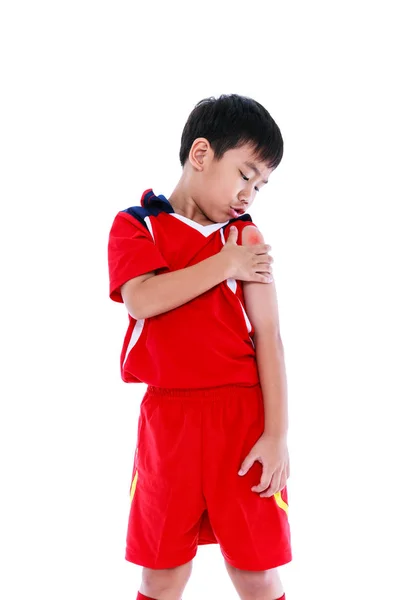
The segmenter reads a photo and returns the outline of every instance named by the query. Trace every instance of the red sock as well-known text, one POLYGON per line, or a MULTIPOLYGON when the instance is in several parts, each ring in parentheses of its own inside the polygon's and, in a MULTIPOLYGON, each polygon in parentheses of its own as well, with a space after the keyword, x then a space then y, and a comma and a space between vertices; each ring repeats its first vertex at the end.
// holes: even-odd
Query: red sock
MULTIPOLYGON (((139 591, 138 593, 137 600, 157 600, 141 594, 139 591)), ((285 600, 284 597, 283 600, 285 600)), ((280 598, 279 600, 281 600, 280 598)))

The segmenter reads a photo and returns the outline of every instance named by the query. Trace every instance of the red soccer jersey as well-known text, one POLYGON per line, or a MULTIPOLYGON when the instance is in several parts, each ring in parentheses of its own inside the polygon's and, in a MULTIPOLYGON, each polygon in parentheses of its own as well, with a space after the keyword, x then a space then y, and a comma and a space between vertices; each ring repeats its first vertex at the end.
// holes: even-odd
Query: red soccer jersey
MULTIPOLYGON (((254 330, 245 311, 242 282, 234 279, 228 279, 181 306, 154 317, 136 320, 128 313, 129 322, 120 358, 121 378, 126 382, 140 382, 159 387, 188 388, 202 388, 234 384, 249 386, 259 382, 253 339, 254 330)), ((245 226, 254 225, 249 213, 228 221, 204 226, 174 212, 173 207, 163 195, 156 196, 150 188, 143 193, 140 206, 134 206, 117 213, 110 230, 108 248, 108 258, 110 282, 109 295, 113 301, 123 302, 119 288, 130 279, 154 270, 164 273, 189 267, 220 252, 229 234, 230 225, 234 224, 238 229, 238 244, 241 244, 241 232, 245 226)))

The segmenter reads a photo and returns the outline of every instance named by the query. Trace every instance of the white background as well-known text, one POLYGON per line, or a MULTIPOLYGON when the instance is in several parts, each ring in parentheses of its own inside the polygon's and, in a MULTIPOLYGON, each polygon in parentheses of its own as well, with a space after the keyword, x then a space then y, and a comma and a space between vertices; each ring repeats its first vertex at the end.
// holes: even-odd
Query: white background
MULTIPOLYGON (((122 383, 119 373, 119 356, 127 324, 126 309, 108 298, 107 238, 116 212, 139 203, 142 192, 149 187, 169 197, 180 176, 179 152, 181 131, 192 108, 202 98, 233 92, 253 97, 264 105, 280 126, 285 142, 284 159, 249 212, 272 248, 289 387, 291 475, 288 483, 294 560, 280 570, 288 600, 400 598, 397 570, 399 523, 398 443, 399 285, 399 162, 398 23, 394 20, 396 2, 187 2, 22 1, 3 2, 0 17, 1 85, 1 345, 1 597, 7 600, 31 598, 58 599, 135 600, 142 570, 124 560, 130 482, 139 407, 146 386, 122 383)), ((184 599, 236 598, 217 546, 200 547, 184 599)))

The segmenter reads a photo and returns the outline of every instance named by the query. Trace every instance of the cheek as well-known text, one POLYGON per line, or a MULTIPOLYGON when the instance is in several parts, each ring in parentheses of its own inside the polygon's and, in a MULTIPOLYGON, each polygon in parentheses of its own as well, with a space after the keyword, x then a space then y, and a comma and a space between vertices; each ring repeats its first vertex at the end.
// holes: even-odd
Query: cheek
POLYGON ((230 197, 232 195, 232 191, 229 186, 228 181, 222 176, 218 173, 214 173, 207 181, 207 192, 214 197, 214 199, 221 201, 221 197, 228 196, 230 197))

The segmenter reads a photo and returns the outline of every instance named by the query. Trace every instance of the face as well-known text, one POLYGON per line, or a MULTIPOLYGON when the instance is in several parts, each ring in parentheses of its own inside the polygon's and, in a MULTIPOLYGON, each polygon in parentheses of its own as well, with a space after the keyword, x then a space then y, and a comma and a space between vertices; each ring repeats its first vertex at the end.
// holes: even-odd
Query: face
POLYGON ((189 159, 194 169, 194 182, 193 198, 201 211, 211 222, 224 222, 235 217, 231 209, 236 209, 239 215, 247 211, 266 185, 272 170, 267 165, 256 160, 254 155, 252 146, 247 145, 227 151, 220 161, 215 160, 213 151, 206 138, 199 138, 193 143, 189 159))

